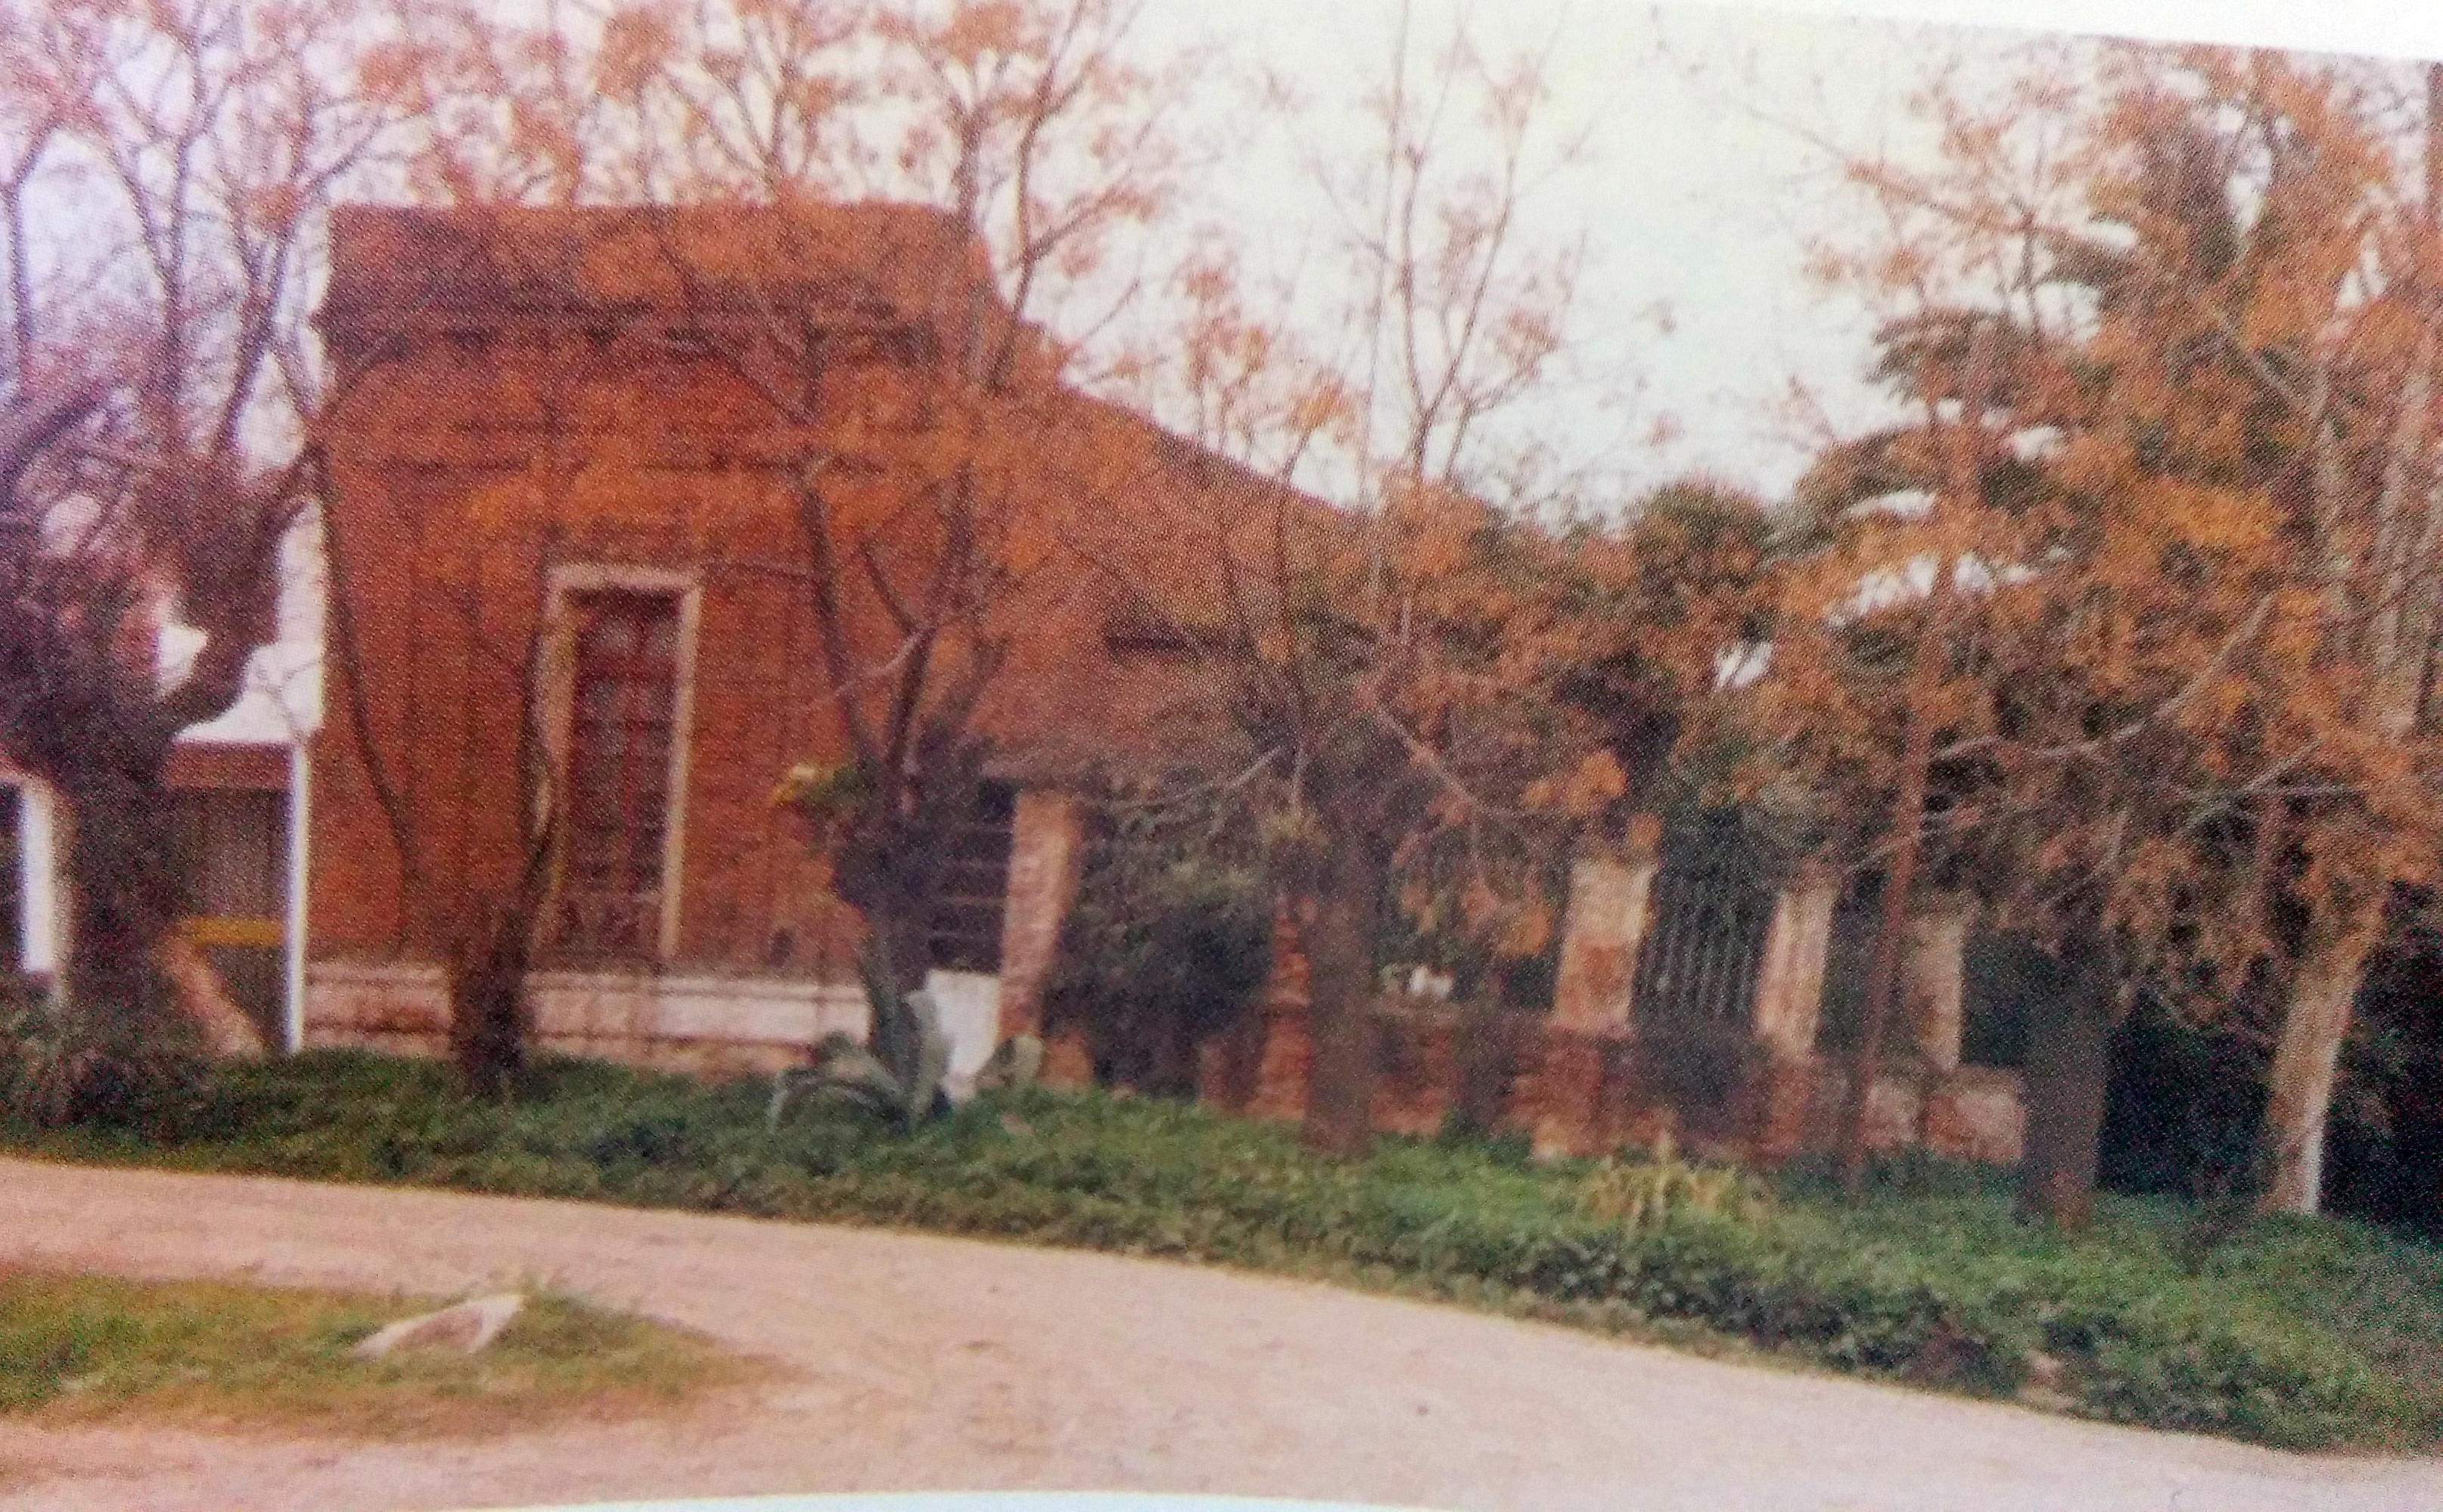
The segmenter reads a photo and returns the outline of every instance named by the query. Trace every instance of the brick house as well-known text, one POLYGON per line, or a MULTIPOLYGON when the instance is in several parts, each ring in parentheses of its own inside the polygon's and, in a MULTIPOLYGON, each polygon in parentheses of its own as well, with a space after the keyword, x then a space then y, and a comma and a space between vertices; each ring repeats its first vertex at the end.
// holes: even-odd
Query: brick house
MULTIPOLYGON (((929 210, 867 204, 808 210, 343 210, 335 218, 332 278, 321 322, 336 364, 362 373, 328 424, 329 712, 312 748, 311 954, 303 1040, 437 1053, 449 1031, 439 943, 414 900, 503 874, 520 855, 520 736, 539 740, 566 794, 533 1005, 543 1047, 698 1072, 766 1069, 797 1061, 821 1033, 864 1027, 853 963, 857 926, 774 785, 791 766, 844 758, 806 590, 805 539, 775 468, 817 443, 852 461, 931 433, 924 378, 948 330, 1002 320, 972 249, 929 210), (744 363, 778 309, 822 340, 820 433, 782 426, 744 363), (414 879, 395 839, 399 812, 419 830, 414 879)), ((1226 735, 1226 685, 1164 626, 1208 619, 1214 570, 1149 519, 1261 519, 1258 481, 1123 410, 1045 384, 1038 408, 997 418, 1015 552, 1035 558, 1012 603, 1017 633, 977 715, 994 756, 932 942, 957 1070, 972 1070, 1000 1035, 1032 1027, 1079 858, 1074 783, 1094 769, 1154 770, 1204 753, 1226 735)), ((1807 869, 1743 902, 1704 1012, 1731 1062, 1718 1088, 1692 1100, 1664 1063, 1686 926, 1673 879, 1649 853, 1578 864, 1550 1011, 1507 1014, 1392 1001, 1378 1006, 1376 1125, 1424 1133, 1457 1111, 1562 1151, 1608 1148, 1710 1097, 1725 1141, 1769 1155, 1825 1143, 1841 1084, 1821 1028, 1836 888, 1807 869)), ((1909 961, 1909 1046, 1876 1090, 1876 1139, 2010 1159, 2018 1143, 2015 1074, 1960 1064, 1960 922, 1938 904, 1920 925, 1909 961)), ((1294 938, 1257 1012, 1203 1054, 1203 1095, 1256 1116, 1295 1117, 1304 1105, 1306 1001, 1294 938)), ((836 507, 892 551, 911 497, 882 465, 844 467, 836 507)), ((1085 1074, 1077 1046, 1055 1046, 1055 1073, 1085 1074)))
MULTIPOLYGON (((821 1032, 863 1025, 853 968, 856 924, 774 786, 794 764, 844 759, 808 598, 805 537, 774 469, 814 445, 838 453, 836 510, 887 552, 921 552, 901 476, 858 459, 913 446, 945 420, 928 411, 925 373, 952 329, 983 324, 1032 361, 1033 333, 1009 327, 971 246, 932 211, 889 204, 807 209, 340 211, 321 325, 336 366, 363 374, 325 428, 332 598, 329 726, 316 745, 309 1042, 436 1050, 447 1030, 438 946, 411 896, 499 876, 519 852, 516 711, 530 705, 566 797, 533 1002, 544 1047, 686 1069, 759 1068, 795 1061, 821 1032), (787 427, 753 381, 751 353, 784 306, 793 331, 820 340, 821 434, 787 427), (388 804, 413 817, 420 877, 406 877, 388 804)), ((1012 600, 1017 632, 976 716, 994 751, 954 891, 932 928, 956 1069, 972 1068, 1002 1029, 1030 1024, 1075 868, 1075 821, 1063 786, 1092 767, 1157 765, 1211 733, 1218 702, 1188 659, 1128 628, 1106 569, 1114 562, 1167 598, 1194 594, 1198 570, 1128 524, 1134 491, 1157 488, 1222 509, 1246 480, 1124 410, 1043 383, 1038 403, 997 434, 1011 550, 1038 557, 1012 600)))

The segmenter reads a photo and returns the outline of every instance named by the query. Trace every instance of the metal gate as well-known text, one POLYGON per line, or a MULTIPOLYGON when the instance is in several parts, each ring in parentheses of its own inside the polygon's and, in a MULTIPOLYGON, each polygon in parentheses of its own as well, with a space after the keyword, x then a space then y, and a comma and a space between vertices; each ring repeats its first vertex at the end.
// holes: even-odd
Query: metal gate
POLYGON ((1706 816, 1666 835, 1631 990, 1645 1093, 1678 1109, 1691 1132, 1728 1134, 1746 1055, 1753 1042, 1754 995, 1775 902, 1778 867, 1743 829, 1736 815, 1706 816))
POLYGON ((1740 832, 1735 821, 1707 824, 1678 846, 1667 847, 1654 884, 1654 897, 1633 982, 1632 1002, 1641 1029, 1725 1031, 1744 1037, 1752 1029, 1754 995, 1775 900, 1773 866, 1740 832))

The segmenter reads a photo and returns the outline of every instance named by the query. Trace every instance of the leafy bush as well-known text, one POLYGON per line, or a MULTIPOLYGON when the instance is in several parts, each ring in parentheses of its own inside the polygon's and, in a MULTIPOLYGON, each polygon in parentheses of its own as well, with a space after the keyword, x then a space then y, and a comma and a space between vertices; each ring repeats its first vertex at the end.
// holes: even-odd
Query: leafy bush
POLYGON ((1493 1131, 1485 1127, 1460 1108, 1454 1108, 1446 1117, 1434 1140, 1441 1148, 1468 1152, 1492 1164, 1521 1169, 1534 1159, 1531 1135, 1522 1130, 1493 1131))
POLYGON ((222 1067, 178 1125, 156 1133, 91 1126, 21 1140, 51 1153, 361 1180, 399 1181, 787 1217, 895 1224, 1351 1279, 1602 1327, 1728 1336, 1836 1368, 1984 1394, 2014 1393, 2042 1356, 2048 1387, 2096 1417, 2300 1446, 2352 1442, 2430 1446, 2443 1435, 2443 1252, 2348 1224, 2267 1220, 2236 1232, 2188 1273, 2178 1254, 2189 1208, 2167 1200, 2107 1199, 2090 1234, 2073 1237, 2013 1223, 2003 1180, 1920 1157, 1878 1166, 1865 1201, 1843 1207, 1804 1169, 1781 1181, 1776 1198, 1665 1199, 1666 1221, 1628 1224, 1600 1193, 1657 1159, 1541 1163, 1471 1130, 1430 1140, 1386 1139, 1363 1161, 1328 1161, 1306 1153, 1290 1131, 1159 1101, 1025 1088, 981 1098, 900 1136, 836 1106, 807 1100, 769 1125, 765 1091, 562 1062, 535 1066, 510 1104, 462 1098, 441 1066, 322 1051, 284 1062, 222 1067))
POLYGON ((1045 1001, 1053 1028, 1083 1029, 1101 1077, 1143 1092, 1170 1096, 1193 1095, 1195 1047, 1237 1022, 1269 975, 1272 917, 1269 891, 1248 838, 1164 799, 1159 792, 1132 794, 1112 792, 1094 810, 1076 898, 1067 919, 1045 1001))
MULTIPOLYGON (((947 1112, 955 1101, 947 1078, 951 1047, 929 992, 901 993, 886 972, 869 960, 865 978, 872 1029, 865 1046, 837 1031, 818 1043, 812 1067, 783 1070, 775 1076, 765 1127, 777 1132, 793 1091, 804 1086, 815 1096, 831 1098, 878 1116, 902 1132, 947 1112)), ((1003 1041, 980 1069, 974 1084, 982 1091, 1031 1084, 1039 1071, 1044 1049, 1033 1035, 1019 1035, 1003 1041)))
POLYGON ((776 1076, 766 1125, 778 1127, 791 1091, 802 1081, 817 1096, 835 1097, 879 1116, 903 1131, 947 1111, 950 1101, 946 1084, 951 1047, 928 992, 902 993, 885 967, 870 956, 862 962, 871 1026, 868 1044, 862 1045, 844 1033, 834 1032, 816 1047, 814 1066, 804 1071, 784 1071, 776 1076))
POLYGON ((106 1123, 142 1129, 157 1126, 198 1095, 204 1069, 191 1023, 166 1007, 167 985, 152 980, 147 991, 165 999, 131 1012, 89 1013, 72 1011, 16 972, 0 972, 0 1122, 44 1129, 76 1121, 106 1123))

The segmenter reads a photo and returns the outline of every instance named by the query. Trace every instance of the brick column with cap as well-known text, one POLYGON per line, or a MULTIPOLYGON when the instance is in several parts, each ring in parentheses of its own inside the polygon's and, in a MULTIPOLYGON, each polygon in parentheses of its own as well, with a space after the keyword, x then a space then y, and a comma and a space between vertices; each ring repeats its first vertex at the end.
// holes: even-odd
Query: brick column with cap
POLYGON ((1820 1017, 1832 919, 1840 887, 1831 869, 1812 859, 1803 862, 1778 895, 1768 930, 1754 994, 1754 1032, 1776 1061, 1799 1062, 1812 1055, 1820 1017))
POLYGON ((998 1037, 1042 1033, 1042 993, 1053 964, 1061 929, 1076 890, 1082 857, 1082 834, 1075 800, 1070 793, 1052 789, 1026 789, 1018 794, 1015 805, 1001 958, 998 1037))
POLYGON ((1630 841, 1619 856, 1583 858, 1573 864, 1555 985, 1552 1026, 1589 1033, 1626 1034, 1633 1020, 1632 990, 1637 962, 1650 910, 1659 823, 1650 815, 1632 820, 1630 841))
POLYGON ((1938 1074, 1948 1074, 1960 1066, 1964 1011, 1964 945, 1972 917, 1971 901, 1958 895, 1938 894, 1921 904, 1908 922, 1904 938, 1902 1004, 1919 1056, 1938 1074))

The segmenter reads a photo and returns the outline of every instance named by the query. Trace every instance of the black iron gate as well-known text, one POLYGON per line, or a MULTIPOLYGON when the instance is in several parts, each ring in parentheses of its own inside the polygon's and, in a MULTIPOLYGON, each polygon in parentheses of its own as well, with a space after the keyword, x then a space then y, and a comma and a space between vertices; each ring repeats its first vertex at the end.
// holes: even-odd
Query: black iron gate
POLYGON ((1734 816, 1695 822, 1666 838, 1633 979, 1632 1003, 1645 1077, 1651 1092, 1677 1106, 1699 1127, 1729 1112, 1746 1050, 1753 1037, 1754 997, 1778 889, 1776 858, 1748 836, 1734 816))
POLYGON ((1666 854, 1656 877, 1648 924, 1641 948, 1631 994, 1640 1027, 1733 1029, 1744 1034, 1752 1025, 1754 991, 1776 896, 1771 869, 1733 834, 1717 845, 1688 846, 1677 856, 1666 854))

